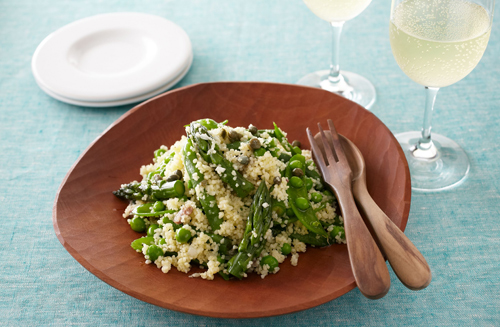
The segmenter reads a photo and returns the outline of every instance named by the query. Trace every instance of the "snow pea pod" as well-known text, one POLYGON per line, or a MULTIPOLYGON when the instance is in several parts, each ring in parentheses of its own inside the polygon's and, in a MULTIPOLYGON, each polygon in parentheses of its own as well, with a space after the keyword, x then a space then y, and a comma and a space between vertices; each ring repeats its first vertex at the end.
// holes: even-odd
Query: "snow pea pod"
MULTIPOLYGON (((308 230, 316 234, 328 237, 328 233, 323 228, 310 204, 307 206, 303 205, 304 200, 308 200, 308 192, 305 180, 305 176, 297 177, 299 176, 293 176, 294 181, 300 179, 301 183, 293 183, 287 190, 289 201, 288 201, 295 215, 308 230)), ((300 154, 296 154, 291 159, 285 170, 285 175, 291 182, 292 176, 292 170, 290 163, 297 161, 301 162, 304 166, 305 162, 305 157, 300 154)))
POLYGON ((143 247, 143 244, 150 245, 154 244, 154 237, 150 236, 145 236, 147 237, 142 237, 133 241, 131 244, 131 246, 134 250, 139 251, 141 251, 143 247))
POLYGON ((162 211, 146 213, 138 213, 133 211, 133 215, 136 215, 142 217, 155 217, 160 216, 166 214, 171 214, 177 212, 176 210, 166 210, 162 211))
POLYGON ((326 231, 324 230, 315 213, 311 206, 309 206, 305 209, 300 209, 297 205, 297 200, 301 198, 307 199, 307 190, 305 186, 299 188, 289 187, 287 191, 289 198, 289 202, 296 216, 301 223, 310 231, 317 234, 327 237, 328 235, 326 231))
POLYGON ((292 149, 292 148, 291 144, 289 144, 287 139, 282 131, 277 125, 277 124, 273 122, 274 128, 274 135, 276 139, 280 142, 285 149, 286 150, 290 152, 292 149))

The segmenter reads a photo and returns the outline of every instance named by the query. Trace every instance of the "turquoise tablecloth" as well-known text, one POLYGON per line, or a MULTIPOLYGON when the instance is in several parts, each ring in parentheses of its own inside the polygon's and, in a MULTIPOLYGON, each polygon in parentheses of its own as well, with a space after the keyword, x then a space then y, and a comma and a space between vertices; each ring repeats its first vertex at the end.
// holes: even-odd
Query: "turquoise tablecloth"
MULTIPOLYGON (((38 88, 31 74, 30 59, 37 45, 52 31, 77 19, 101 13, 120 11, 136 11, 160 15, 181 25, 191 37, 195 59, 190 72, 176 87, 202 82, 229 80, 244 80, 294 83, 306 73, 328 67, 330 52, 330 30, 328 24, 316 18, 300 0, 250 1, 228 0, 160 0, 135 1, 129 0, 38 0, 0 1, 0 188, 1 216, 0 241, 0 325, 19 326, 39 325, 216 326, 225 324, 291 326, 361 325, 378 326, 433 326, 500 325, 500 252, 499 213, 500 191, 499 82, 500 24, 494 22, 490 43, 481 62, 469 76, 455 85, 443 89, 438 96, 434 118, 434 130, 457 141, 469 154, 472 164, 469 178, 456 190, 435 194, 414 193, 406 233, 427 258, 433 272, 433 281, 427 289, 416 293, 403 287, 391 271, 392 287, 387 296, 377 301, 368 300, 356 289, 340 298, 310 310, 278 317, 235 321, 200 317, 167 310, 137 300, 109 286, 87 271, 67 253, 56 237, 52 225, 52 207, 57 189, 70 167, 91 142, 110 124, 133 106, 110 108, 85 108, 64 104, 51 98, 38 88)), ((365 12, 345 26, 342 42, 341 63, 344 69, 360 72, 375 84, 379 97, 372 110, 394 133, 419 129, 423 114, 424 95, 422 88, 404 75, 392 56, 388 36, 389 0, 375 0, 365 12)))

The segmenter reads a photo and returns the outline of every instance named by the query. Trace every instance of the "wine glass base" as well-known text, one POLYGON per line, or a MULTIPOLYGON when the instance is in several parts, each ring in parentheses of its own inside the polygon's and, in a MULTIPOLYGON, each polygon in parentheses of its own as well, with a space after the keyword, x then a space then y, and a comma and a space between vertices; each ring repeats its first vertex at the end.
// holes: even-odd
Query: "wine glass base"
POLYGON ((339 83, 335 84, 329 82, 328 77, 331 71, 327 70, 322 70, 311 73, 301 78, 296 84, 320 88, 340 95, 359 104, 367 109, 371 108, 375 102, 376 98, 376 93, 375 88, 371 82, 362 76, 358 75, 358 74, 346 71, 339 71, 344 80, 339 83))
POLYGON ((464 150, 455 142, 448 138, 438 134, 432 134, 432 139, 437 151, 437 155, 433 158, 426 159, 422 158, 416 158, 414 154, 416 145, 421 137, 421 132, 414 131, 397 134, 396 137, 400 144, 404 152, 409 165, 413 190, 429 192, 446 190, 454 187, 463 182, 469 171, 470 165, 468 157, 464 150))

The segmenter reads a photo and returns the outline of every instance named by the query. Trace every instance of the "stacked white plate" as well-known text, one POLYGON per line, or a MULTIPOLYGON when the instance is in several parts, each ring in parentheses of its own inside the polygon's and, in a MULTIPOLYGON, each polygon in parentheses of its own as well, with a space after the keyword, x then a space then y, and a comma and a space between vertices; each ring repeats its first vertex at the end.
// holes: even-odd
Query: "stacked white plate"
POLYGON ((183 78, 191 66, 193 55, 190 39, 184 30, 173 22, 158 16, 140 13, 113 13, 94 16, 78 20, 57 30, 44 39, 37 48, 32 59, 32 71, 37 83, 44 92, 58 100, 79 106, 102 107, 115 106, 139 102, 166 91, 172 87, 183 78))

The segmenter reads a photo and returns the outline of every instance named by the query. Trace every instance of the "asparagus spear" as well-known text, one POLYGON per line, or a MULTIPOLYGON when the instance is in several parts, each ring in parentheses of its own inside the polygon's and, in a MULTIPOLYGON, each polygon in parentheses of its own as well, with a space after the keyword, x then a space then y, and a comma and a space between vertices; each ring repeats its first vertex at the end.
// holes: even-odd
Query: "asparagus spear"
POLYGON ((219 216, 219 208, 218 208, 215 196, 211 195, 202 187, 196 189, 196 186, 200 184, 204 179, 204 175, 199 170, 194 162, 197 157, 191 140, 189 137, 183 149, 183 162, 190 179, 191 185, 196 190, 198 199, 204 210, 206 216, 213 231, 218 230, 223 220, 219 216))
POLYGON ((243 177, 238 171, 234 169, 230 161, 225 159, 218 147, 209 133, 207 128, 201 124, 196 122, 190 123, 190 137, 192 140, 194 146, 195 144, 202 158, 209 163, 211 163, 219 166, 220 168, 216 170, 219 174, 222 181, 230 185, 230 186, 236 193, 239 197, 243 198, 247 196, 250 192, 254 190, 254 185, 243 177))
POLYGON ((262 180, 253 199, 243 239, 240 243, 237 254, 230 259, 228 263, 228 273, 240 279, 248 268, 249 263, 255 258, 258 257, 264 248, 265 244, 264 236, 270 227, 272 219, 271 212, 271 196, 264 180, 262 180))
POLYGON ((147 201, 152 200, 154 201, 159 200, 163 200, 174 197, 179 197, 184 195, 185 190, 184 183, 179 180, 167 182, 162 181, 158 184, 153 184, 149 182, 144 183, 132 182, 128 184, 124 184, 119 190, 112 192, 115 196, 130 200, 140 200, 147 201))

